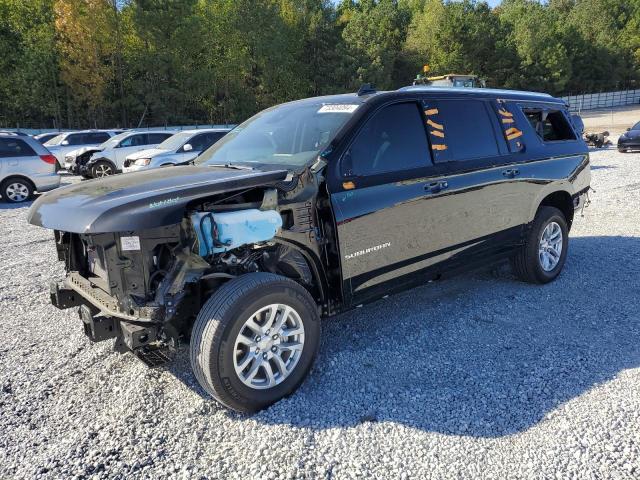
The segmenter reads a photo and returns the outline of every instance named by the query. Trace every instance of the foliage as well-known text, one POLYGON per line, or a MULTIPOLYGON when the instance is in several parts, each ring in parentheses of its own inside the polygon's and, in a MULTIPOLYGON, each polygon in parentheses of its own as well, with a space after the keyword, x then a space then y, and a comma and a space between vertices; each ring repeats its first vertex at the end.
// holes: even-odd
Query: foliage
POLYGON ((238 122, 269 105, 308 96, 353 91, 362 83, 372 83, 383 90, 408 85, 424 63, 430 64, 432 74, 473 73, 485 78, 490 86, 547 91, 554 94, 633 87, 640 78, 640 0, 505 0, 496 8, 475 0, 159 0, 0 0, 0 126, 66 128, 238 122))

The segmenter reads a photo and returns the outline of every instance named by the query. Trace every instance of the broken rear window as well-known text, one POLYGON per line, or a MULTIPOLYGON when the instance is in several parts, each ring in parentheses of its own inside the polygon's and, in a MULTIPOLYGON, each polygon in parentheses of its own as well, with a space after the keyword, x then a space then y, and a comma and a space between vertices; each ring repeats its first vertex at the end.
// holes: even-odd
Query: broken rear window
POLYGON ((558 141, 575 140, 575 135, 572 129, 562 111, 556 110, 549 110, 538 108, 524 108, 523 112, 534 130, 541 139, 545 142, 558 141))

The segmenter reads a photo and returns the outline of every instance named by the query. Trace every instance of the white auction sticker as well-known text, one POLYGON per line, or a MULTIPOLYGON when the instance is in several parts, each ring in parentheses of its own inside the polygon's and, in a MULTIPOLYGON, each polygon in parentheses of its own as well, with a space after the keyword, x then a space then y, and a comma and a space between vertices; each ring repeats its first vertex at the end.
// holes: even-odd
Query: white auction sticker
POLYGON ((131 236, 127 237, 121 237, 121 251, 132 251, 141 249, 140 244, 140 240, 138 236, 131 236))
POLYGON ((357 109, 359 105, 355 104, 328 104, 322 106, 318 111, 318 113, 353 113, 357 109))

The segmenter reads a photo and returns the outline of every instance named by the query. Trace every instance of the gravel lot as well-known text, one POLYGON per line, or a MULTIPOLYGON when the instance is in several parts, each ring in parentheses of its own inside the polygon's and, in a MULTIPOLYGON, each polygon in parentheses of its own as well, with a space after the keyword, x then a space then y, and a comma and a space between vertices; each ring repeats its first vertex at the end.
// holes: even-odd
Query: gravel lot
POLYGON ((169 369, 149 370, 132 356, 112 353, 111 342, 92 345, 85 338, 75 311, 58 311, 48 303, 48 281, 61 274, 50 232, 25 224, 28 206, 16 207, 0 204, 0 266, 0 433, 0 478, 521 478, 640 479, 640 154, 622 154, 608 150, 593 153, 593 203, 575 223, 565 271, 554 284, 539 287, 516 282, 507 271, 478 273, 431 284, 326 321, 320 355, 312 374, 297 393, 252 418, 230 413, 206 397, 189 371, 186 348, 169 369))

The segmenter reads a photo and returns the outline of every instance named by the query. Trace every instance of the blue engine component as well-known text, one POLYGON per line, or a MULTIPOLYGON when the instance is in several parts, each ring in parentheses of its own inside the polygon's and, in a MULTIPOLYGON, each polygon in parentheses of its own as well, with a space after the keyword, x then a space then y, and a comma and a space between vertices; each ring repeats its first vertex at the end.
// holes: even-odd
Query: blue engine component
POLYGON ((282 226, 282 219, 279 213, 273 210, 262 211, 257 209, 248 209, 239 211, 218 213, 210 212, 197 212, 191 215, 191 220, 197 236, 199 248, 198 254, 203 257, 224 252, 248 244, 267 241, 273 238, 282 226))

